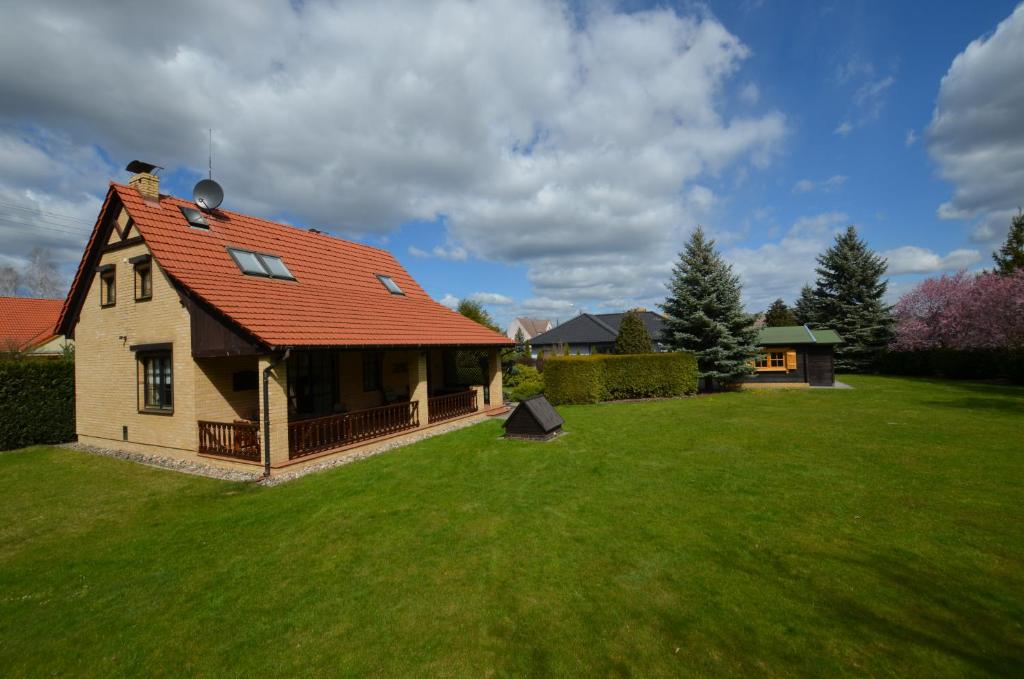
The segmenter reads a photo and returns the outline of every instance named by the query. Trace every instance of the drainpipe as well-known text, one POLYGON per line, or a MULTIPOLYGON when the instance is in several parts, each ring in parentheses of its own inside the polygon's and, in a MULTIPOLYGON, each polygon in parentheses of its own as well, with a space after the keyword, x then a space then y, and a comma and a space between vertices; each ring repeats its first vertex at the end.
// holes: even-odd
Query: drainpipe
POLYGON ((270 474, 271 463, 270 438, 269 395, 269 381, 270 371, 282 362, 287 360, 292 349, 288 348, 283 355, 266 367, 263 372, 263 404, 264 454, 264 478, 268 478, 270 474))

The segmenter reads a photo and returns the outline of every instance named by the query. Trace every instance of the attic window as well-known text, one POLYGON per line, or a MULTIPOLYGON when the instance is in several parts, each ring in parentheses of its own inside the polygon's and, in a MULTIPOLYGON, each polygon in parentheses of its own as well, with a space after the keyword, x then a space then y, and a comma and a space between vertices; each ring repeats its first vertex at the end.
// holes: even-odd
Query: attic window
POLYGON ((295 280, 293 275, 279 256, 238 249, 229 247, 227 250, 243 274, 289 280, 295 280))
POLYGON ((404 295, 404 293, 395 281, 389 276, 380 274, 376 274, 377 277, 389 292, 394 295, 404 295))
POLYGON ((199 209, 185 206, 180 206, 181 211, 191 226, 196 228, 209 229, 209 225, 205 217, 199 209))

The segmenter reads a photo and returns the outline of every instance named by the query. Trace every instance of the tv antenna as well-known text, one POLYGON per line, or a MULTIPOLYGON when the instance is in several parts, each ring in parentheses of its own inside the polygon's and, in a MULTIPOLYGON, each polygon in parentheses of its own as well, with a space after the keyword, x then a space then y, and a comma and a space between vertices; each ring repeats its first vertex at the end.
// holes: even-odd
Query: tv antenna
POLYGON ((202 209, 208 212, 216 209, 223 202, 224 194, 222 187, 217 182, 212 179, 212 128, 208 129, 209 137, 208 178, 200 181, 196 184, 193 190, 193 201, 202 209))

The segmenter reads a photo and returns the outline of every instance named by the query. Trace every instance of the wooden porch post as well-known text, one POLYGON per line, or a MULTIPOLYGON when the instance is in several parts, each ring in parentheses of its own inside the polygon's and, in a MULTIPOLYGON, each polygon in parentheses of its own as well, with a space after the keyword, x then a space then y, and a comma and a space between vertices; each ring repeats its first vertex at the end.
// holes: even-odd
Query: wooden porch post
POLYGON ((426 350, 411 350, 409 354, 408 389, 410 401, 418 401, 419 427, 426 427, 429 423, 429 393, 427 379, 427 368, 428 354, 426 350))
MULTIPOLYGON (((287 377, 287 362, 281 361, 276 364, 270 372, 267 393, 269 397, 271 466, 275 466, 289 460, 288 426, 287 377)), ((275 362, 275 356, 260 356, 259 361, 259 410, 261 452, 265 455, 266 445, 264 419, 264 390, 262 377, 264 370, 275 362)))

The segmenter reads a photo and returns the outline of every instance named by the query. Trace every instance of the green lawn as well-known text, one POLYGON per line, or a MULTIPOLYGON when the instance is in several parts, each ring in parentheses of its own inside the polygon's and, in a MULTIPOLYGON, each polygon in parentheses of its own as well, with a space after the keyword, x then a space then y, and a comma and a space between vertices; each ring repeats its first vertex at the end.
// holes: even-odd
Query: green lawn
POLYGON ((679 400, 562 408, 570 434, 547 444, 501 441, 496 420, 273 488, 220 482, 51 447, 0 454, 0 675, 178 676, 553 676, 1022 675, 1024 661, 1024 389, 938 381, 848 377, 855 390, 743 393, 679 400))

